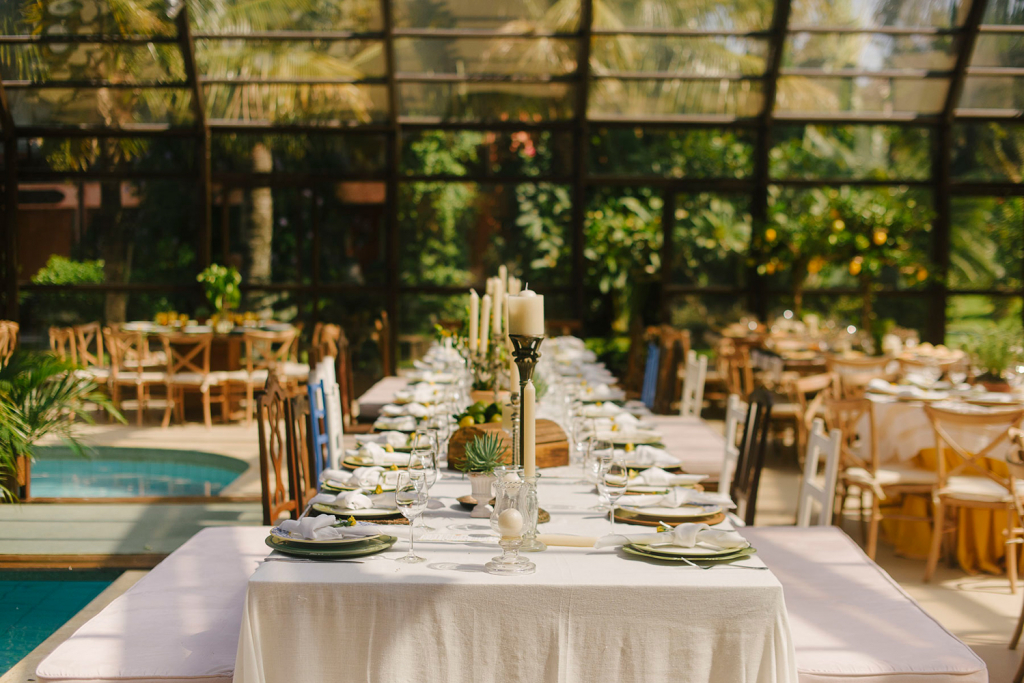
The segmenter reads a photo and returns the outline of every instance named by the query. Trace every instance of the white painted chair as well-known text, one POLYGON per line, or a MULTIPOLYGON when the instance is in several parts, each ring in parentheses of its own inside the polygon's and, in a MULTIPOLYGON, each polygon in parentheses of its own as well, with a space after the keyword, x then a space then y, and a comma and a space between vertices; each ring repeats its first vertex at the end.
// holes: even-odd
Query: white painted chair
POLYGON ((797 517, 797 526, 809 527, 815 501, 819 506, 818 527, 831 525, 840 454, 842 433, 836 428, 826 434, 823 419, 814 419, 813 425, 808 437, 803 477, 799 499, 797 517), (822 457, 824 461, 824 480, 820 481, 817 476, 822 457))
POLYGON ((686 359, 684 383, 680 411, 680 415, 684 417, 700 417, 703 401, 704 389, 707 372, 707 356, 698 357, 695 351, 690 350, 686 359))
POLYGON ((737 442, 740 428, 747 418, 747 406, 736 393, 728 397, 726 412, 725 425, 725 438, 724 455, 718 485, 719 492, 729 495, 732 483, 733 475, 739 458, 740 452, 737 442))
POLYGON ((323 358, 316 366, 311 374, 311 380, 314 376, 323 382, 323 392, 328 433, 328 453, 331 468, 338 468, 344 457, 344 430, 340 388, 336 378, 335 361, 333 357, 328 356, 323 358))

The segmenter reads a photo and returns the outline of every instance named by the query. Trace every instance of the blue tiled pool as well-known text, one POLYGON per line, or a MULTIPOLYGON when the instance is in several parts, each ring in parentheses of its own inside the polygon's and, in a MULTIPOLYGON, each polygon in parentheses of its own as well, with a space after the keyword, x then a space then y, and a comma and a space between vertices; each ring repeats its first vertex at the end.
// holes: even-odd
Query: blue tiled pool
POLYGON ((215 496, 247 469, 247 463, 234 458, 205 452, 159 449, 97 447, 87 452, 87 457, 78 456, 67 447, 45 447, 36 449, 36 459, 31 470, 31 493, 34 498, 86 498, 156 496, 215 496))
POLYGON ((0 571, 0 676, 6 672, 84 607, 116 579, 120 570, 78 570, 0 571))

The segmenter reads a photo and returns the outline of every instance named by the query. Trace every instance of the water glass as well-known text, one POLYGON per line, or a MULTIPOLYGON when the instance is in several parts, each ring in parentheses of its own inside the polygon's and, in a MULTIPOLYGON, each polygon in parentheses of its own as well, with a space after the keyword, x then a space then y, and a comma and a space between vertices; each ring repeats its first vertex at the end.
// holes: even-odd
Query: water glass
POLYGON ((417 563, 425 561, 425 558, 416 555, 414 549, 415 518, 425 510, 428 500, 428 496, 422 480, 416 480, 411 477, 409 472, 403 472, 399 474, 395 495, 396 505, 403 516, 410 521, 410 547, 408 553, 396 561, 407 563, 417 563))
POLYGON ((629 483, 628 468, 620 461, 615 459, 603 466, 598 484, 598 490, 601 495, 609 500, 609 517, 613 533, 614 531, 614 511, 617 501, 625 492, 629 483))

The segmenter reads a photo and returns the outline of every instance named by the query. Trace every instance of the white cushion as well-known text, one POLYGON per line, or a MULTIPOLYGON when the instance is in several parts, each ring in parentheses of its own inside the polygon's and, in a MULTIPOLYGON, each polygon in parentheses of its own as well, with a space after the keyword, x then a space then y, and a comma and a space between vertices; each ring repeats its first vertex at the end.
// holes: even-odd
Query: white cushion
POLYGON ((741 531, 782 584, 795 648, 800 683, 925 683, 987 683, 988 677, 985 662, 932 618, 847 536, 836 527, 747 527, 741 531))
POLYGON ((253 371, 251 377, 247 370, 226 371, 218 373, 222 380, 228 382, 250 383, 261 386, 265 384, 269 376, 268 370, 264 369, 258 369, 253 371))
POLYGON ((914 467, 895 465, 891 465, 884 468, 879 468, 874 477, 864 468, 857 467, 849 468, 843 472, 843 476, 846 480, 867 485, 891 486, 898 485, 932 485, 937 483, 938 477, 936 472, 914 467))
POLYGON ((89 368, 79 369, 74 371, 74 376, 81 379, 89 379, 100 383, 104 383, 108 381, 110 377, 110 370, 106 368, 94 367, 89 368))
MULTIPOLYGON (((1007 489, 988 477, 974 476, 953 476, 948 478, 946 486, 938 491, 940 496, 947 496, 965 500, 981 502, 1012 502, 1012 497, 1007 489)), ((1024 496, 1024 481, 1017 481, 1017 496, 1024 496)))
POLYGON ((309 376, 310 368, 308 364, 294 362, 289 361, 282 364, 281 369, 285 376, 291 378, 304 378, 309 376))
POLYGON ((248 579, 268 552, 264 543, 268 527, 221 527, 202 530, 78 630, 40 663, 35 673, 41 681, 115 681, 122 683, 148 682, 173 683, 182 682, 231 683, 248 579))
POLYGON ((113 379, 114 383, 121 384, 154 383, 165 383, 168 374, 164 372, 150 371, 139 372, 131 371, 119 371, 113 379))
POLYGON ((220 373, 216 372, 210 373, 205 375, 201 373, 189 372, 187 373, 175 373, 168 376, 167 383, 174 385, 179 385, 207 387, 213 385, 217 385, 224 381, 220 373))

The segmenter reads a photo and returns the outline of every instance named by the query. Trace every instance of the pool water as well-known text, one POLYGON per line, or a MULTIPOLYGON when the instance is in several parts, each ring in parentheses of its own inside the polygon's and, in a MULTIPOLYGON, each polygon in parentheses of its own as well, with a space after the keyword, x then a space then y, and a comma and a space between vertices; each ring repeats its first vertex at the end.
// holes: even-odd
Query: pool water
POLYGON ((69 570, 11 571, 0 571, 0 673, 0 677, 82 609, 118 577, 120 570, 69 570))
POLYGON ((85 457, 77 455, 68 447, 37 447, 31 473, 31 493, 34 498, 89 498, 155 496, 216 496, 248 468, 247 463, 231 457, 196 451, 134 448, 97 447, 86 451, 85 457))

